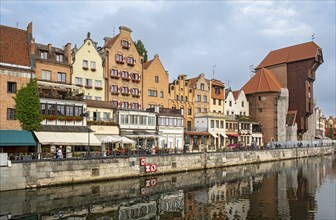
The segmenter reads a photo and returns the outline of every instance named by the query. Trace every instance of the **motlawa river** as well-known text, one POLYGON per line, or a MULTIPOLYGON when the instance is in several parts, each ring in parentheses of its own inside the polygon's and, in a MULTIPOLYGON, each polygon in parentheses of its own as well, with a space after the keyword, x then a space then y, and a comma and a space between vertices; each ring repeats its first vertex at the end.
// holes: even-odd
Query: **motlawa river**
POLYGON ((180 219, 314 219, 328 220, 336 219, 336 156, 329 155, 327 156, 249 165, 206 170, 168 175, 163 175, 140 178, 85 184, 26 190, 0 192, 0 220, 15 219, 44 219, 67 219, 71 220, 92 219, 108 220, 117 219, 167 219, 171 220, 180 219))

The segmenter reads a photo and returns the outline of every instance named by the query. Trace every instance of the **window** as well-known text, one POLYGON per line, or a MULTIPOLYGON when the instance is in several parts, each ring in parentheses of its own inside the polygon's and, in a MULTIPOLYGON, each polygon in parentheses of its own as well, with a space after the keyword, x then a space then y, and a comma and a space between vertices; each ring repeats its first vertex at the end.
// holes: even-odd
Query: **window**
POLYGON ((133 103, 133 109, 139 109, 140 107, 139 103, 133 103))
POLYGON ((155 83, 159 83, 159 77, 158 76, 154 76, 155 83))
POLYGON ((118 101, 117 100, 113 100, 112 102, 113 106, 117 108, 118 106, 118 101))
POLYGON ((58 72, 58 79, 57 77, 58 81, 59 82, 61 82, 65 83, 66 81, 66 73, 58 72))
POLYGON ((262 111, 262 109, 260 107, 259 110, 260 114, 262 111))
POLYGON ((127 108, 125 109, 129 108, 129 103, 127 102, 122 102, 122 108, 127 108))
POLYGON ((148 119, 148 125, 155 125, 155 117, 151 116, 149 116, 148 119))
POLYGON ((219 128, 219 120, 216 120, 216 128, 219 128))
POLYGON ((183 96, 181 94, 180 99, 182 102, 183 100, 183 96))
POLYGON ((207 102, 207 96, 205 94, 203 97, 203 102, 207 102))
POLYGON ((229 104, 230 108, 232 105, 232 101, 230 99, 229 104))
POLYGON ((164 92, 162 91, 160 91, 160 98, 164 98, 164 92))
POLYGON ((87 71, 88 67, 88 61, 87 60, 83 60, 82 66, 84 70, 85 68, 87 71))
POLYGON ((59 62, 63 62, 63 57, 65 57, 61 54, 56 54, 56 61, 59 62))
POLYGON ((205 84, 201 83, 200 88, 202 90, 204 90, 204 85, 205 84))
POLYGON ((15 82, 7 82, 7 92, 10 93, 16 93, 17 83, 15 82))
POLYGON ((179 100, 179 96, 177 94, 176 96, 176 100, 179 100))
POLYGON ((116 69, 111 69, 111 73, 110 71, 111 77, 116 78, 118 78, 118 70, 116 69))
POLYGON ((187 130, 189 131, 193 130, 191 129, 192 127, 192 122, 191 121, 187 121, 187 130))
POLYGON ((244 101, 242 101, 241 106, 244 107, 244 101))
POLYGON ((130 124, 138 124, 138 116, 136 115, 131 115, 130 118, 130 124))
POLYGON ((229 111, 228 112, 227 110, 226 115, 229 115, 229 111))
POLYGON ((121 90, 121 93, 124 94, 129 94, 129 88, 124 86, 123 86, 121 90))
POLYGON ((129 79, 129 72, 127 71, 122 71, 121 76, 123 79, 129 79))
POLYGON ((216 99, 213 99, 213 105, 216 105, 216 99))
POLYGON ((201 108, 197 107, 199 108, 196 108, 196 112, 199 113, 201 112, 201 108))
POLYGON ((183 119, 182 118, 178 118, 176 122, 177 122, 177 126, 183 126, 183 119))
POLYGON ((83 111, 83 108, 80 106, 74 106, 74 116, 78 116, 82 115, 83 111))
POLYGON ((125 40, 122 40, 121 42, 122 48, 126 49, 130 48, 130 42, 125 40))
POLYGON ((118 92, 118 86, 116 85, 111 85, 111 93, 117 94, 118 92))
POLYGON ((48 52, 46 51, 40 51, 40 58, 44 59, 48 59, 48 52))
POLYGON ((92 84, 93 80, 91 79, 87 79, 86 77, 85 82, 85 86, 91 88, 92 88, 92 84))
POLYGON ((90 65, 91 70, 96 70, 96 62, 92 61, 91 60, 90 65))
POLYGON ((129 122, 128 115, 122 114, 121 115, 121 124, 128 124, 129 122))
POLYGON ((85 95, 84 99, 89 100, 93 99, 92 98, 92 96, 86 95, 85 95))
POLYGON ((218 102, 218 105, 221 105, 221 100, 219 98, 218 102))
POLYGON ((190 108, 188 108, 188 115, 192 115, 192 109, 190 108))
POLYGON ((132 94, 135 95, 139 95, 139 89, 137 88, 133 88, 132 90, 132 94))
POLYGON ((123 55, 120 54, 116 54, 116 55, 115 59, 116 57, 116 62, 119 63, 124 63, 124 60, 123 55))
POLYGON ((144 116, 140 115, 139 118, 139 124, 142 125, 146 125, 147 123, 147 116, 144 116))
POLYGON ((73 106, 68 106, 67 104, 66 109, 66 116, 74 116, 74 110, 73 106))
POLYGON ((95 100, 100 101, 102 100, 102 97, 96 96, 95 95, 95 100))
POLYGON ((258 96, 258 100, 261 101, 261 96, 258 96))
POLYGON ((211 120, 210 123, 211 128, 214 128, 214 120, 211 120))
POLYGON ((137 73, 133 73, 133 80, 140 80, 140 75, 137 73))
POLYGON ((42 70, 42 80, 49 80, 50 82, 51 78, 51 71, 46 70, 42 70))
POLYGON ((148 92, 148 96, 155 97, 157 97, 157 92, 158 91, 149 89, 148 92))
POLYGON ((220 93, 220 88, 217 88, 216 86, 215 90, 215 94, 219 95, 220 93))
POLYGON ((185 101, 187 102, 188 101, 188 97, 186 95, 185 97, 185 101))
MULTIPOLYGON (((57 105, 57 115, 63 115, 61 116, 65 115, 65 105, 57 105)), ((44 112, 43 114, 45 114, 44 112)))
POLYGON ((220 128, 224 128, 224 121, 220 121, 220 128))
POLYGON ((132 57, 127 57, 127 64, 129 65, 133 65, 131 66, 135 65, 135 59, 132 57))
POLYGON ((203 112, 207 112, 207 108, 203 108, 203 112))
POLYGON ((201 95, 197 95, 197 102, 201 102, 201 95))
POLYGON ((103 119, 105 120, 109 120, 110 118, 111 117, 109 112, 103 112, 103 119))
POLYGON ((95 80, 95 88, 102 88, 102 80, 95 80))
POLYGON ((16 113, 15 109, 9 108, 7 108, 7 120, 15 120, 16 119, 15 114, 16 113))
POLYGON ((75 84, 78 85, 83 85, 83 79, 80 77, 75 77, 75 84))

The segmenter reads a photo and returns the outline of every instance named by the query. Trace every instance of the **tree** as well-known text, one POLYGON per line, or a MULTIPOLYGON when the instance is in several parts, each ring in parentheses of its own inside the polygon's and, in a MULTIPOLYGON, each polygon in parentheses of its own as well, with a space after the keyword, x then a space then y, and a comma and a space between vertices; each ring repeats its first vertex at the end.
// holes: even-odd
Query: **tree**
POLYGON ((38 87, 36 79, 32 79, 27 85, 23 87, 19 90, 14 98, 14 99, 16 103, 16 119, 18 119, 23 130, 34 131, 38 130, 40 126, 40 121, 41 123, 42 119, 40 112, 40 101, 38 93, 38 87))
POLYGON ((140 56, 142 56, 144 58, 143 62, 147 62, 148 58, 148 53, 144 45, 141 40, 136 40, 138 41, 134 42, 134 44, 140 56))

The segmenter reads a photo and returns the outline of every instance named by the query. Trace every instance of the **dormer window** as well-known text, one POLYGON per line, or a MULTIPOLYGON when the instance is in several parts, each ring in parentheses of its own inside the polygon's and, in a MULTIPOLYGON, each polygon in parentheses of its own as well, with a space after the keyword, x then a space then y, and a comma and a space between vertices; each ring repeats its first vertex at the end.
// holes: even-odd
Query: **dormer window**
POLYGON ((43 59, 48 59, 48 52, 46 51, 40 51, 40 58, 43 59))
POLYGON ((124 63, 124 58, 122 54, 116 54, 116 55, 115 59, 116 57, 116 62, 119 63, 124 63))
POLYGON ((132 57, 127 57, 127 64, 133 66, 135 65, 135 59, 132 57))
POLYGON ((121 44, 122 48, 127 49, 129 49, 131 44, 129 41, 123 40, 122 39, 121 44))
POLYGON ((63 54, 56 54, 56 61, 59 62, 63 62, 64 58, 63 60, 64 57, 63 54))

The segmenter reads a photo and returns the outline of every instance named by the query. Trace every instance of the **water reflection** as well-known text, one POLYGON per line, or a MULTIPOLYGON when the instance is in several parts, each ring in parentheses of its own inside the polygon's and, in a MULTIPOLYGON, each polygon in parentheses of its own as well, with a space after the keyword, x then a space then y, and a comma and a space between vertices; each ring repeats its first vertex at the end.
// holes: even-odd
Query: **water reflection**
POLYGON ((0 220, 11 219, 97 219, 200 219, 317 219, 336 218, 335 209, 329 207, 335 207, 335 196, 336 178, 336 159, 332 156, 317 158, 309 158, 227 168, 160 176, 154 176, 150 178, 133 179, 91 184, 49 188, 34 190, 24 190, 4 192, 0 193, 0 220))

